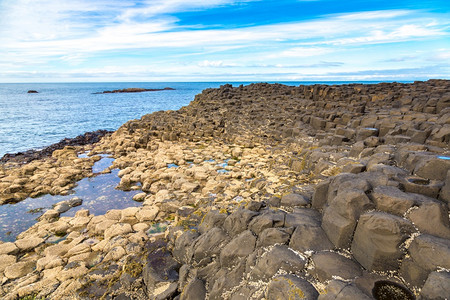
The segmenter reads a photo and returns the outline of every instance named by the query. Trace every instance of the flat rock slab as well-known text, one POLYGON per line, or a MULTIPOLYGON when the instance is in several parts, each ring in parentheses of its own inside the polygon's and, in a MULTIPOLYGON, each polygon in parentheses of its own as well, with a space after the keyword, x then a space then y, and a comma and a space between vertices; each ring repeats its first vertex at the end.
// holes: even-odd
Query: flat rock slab
POLYGON ((311 270, 311 274, 317 278, 322 282, 327 280, 331 280, 334 276, 338 276, 344 279, 352 279, 362 275, 362 267, 358 264, 350 259, 344 256, 334 252, 325 252, 319 252, 314 254, 311 259, 314 264, 315 268, 311 270))

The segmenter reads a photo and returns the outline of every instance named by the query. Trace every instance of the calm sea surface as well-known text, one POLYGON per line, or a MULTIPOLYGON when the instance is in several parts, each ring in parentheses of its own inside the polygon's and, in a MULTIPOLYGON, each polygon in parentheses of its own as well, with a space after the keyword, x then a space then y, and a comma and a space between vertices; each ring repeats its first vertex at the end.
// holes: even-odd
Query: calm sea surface
MULTIPOLYGON (((7 153, 14 153, 31 149, 38 149, 57 142, 66 137, 71 138, 89 131, 94 131, 100 129, 115 130, 128 120, 137 119, 146 114, 161 110, 175 110, 190 103, 196 94, 200 93, 203 89, 218 87, 224 83, 167 83, 38 83, 0 84, 0 157, 7 153), (138 93, 94 94, 92 93, 115 89, 132 88, 130 87, 147 88, 157 88, 172 87, 176 90, 138 93), (27 94, 27 90, 38 90, 38 94, 27 94)), ((289 85, 298 85, 302 82, 283 82, 289 85)), ((231 83, 236 86, 242 83, 231 83)), ((334 82, 320 82, 332 84, 334 82)), ((305 84, 314 84, 310 82, 305 84)))

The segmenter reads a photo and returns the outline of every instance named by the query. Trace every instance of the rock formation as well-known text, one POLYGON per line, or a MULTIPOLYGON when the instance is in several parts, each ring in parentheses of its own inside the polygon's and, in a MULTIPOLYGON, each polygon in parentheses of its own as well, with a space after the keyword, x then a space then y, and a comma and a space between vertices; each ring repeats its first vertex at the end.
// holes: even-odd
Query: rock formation
POLYGON ((229 85, 203 91, 188 106, 176 111, 156 112, 128 122, 111 135, 93 145, 70 147, 54 151, 51 157, 20 166, 5 163, 0 171, 0 196, 4 203, 36 193, 65 193, 77 179, 89 174, 97 153, 111 153, 116 157, 112 167, 119 168, 120 188, 126 190, 138 186, 143 192, 134 196, 143 206, 110 211, 104 215, 94 216, 87 210, 79 210, 75 217, 58 217, 59 213, 49 213, 14 242, 0 244, 2 289, 0 295, 7 300, 25 296, 90 299, 104 297, 115 299, 444 299, 450 295, 450 229, 449 214, 450 192, 450 81, 431 80, 427 82, 335 85, 289 86, 263 83, 236 87, 229 85), (90 149, 90 157, 78 158, 76 154, 90 149))

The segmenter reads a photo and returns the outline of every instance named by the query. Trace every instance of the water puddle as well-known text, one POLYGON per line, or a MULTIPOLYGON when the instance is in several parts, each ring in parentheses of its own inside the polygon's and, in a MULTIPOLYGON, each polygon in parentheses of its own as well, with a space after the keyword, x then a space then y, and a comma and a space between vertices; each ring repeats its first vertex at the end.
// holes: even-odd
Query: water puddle
POLYGON ((446 160, 450 160, 450 157, 446 156, 437 156, 438 159, 446 160))
MULTIPOLYGON (((76 196, 83 200, 82 205, 72 208, 68 211, 60 215, 73 217, 78 210, 83 209, 89 209, 90 212, 96 215, 100 215, 105 213, 111 209, 122 209, 128 207, 134 207, 141 206, 141 204, 132 200, 132 197, 141 191, 133 191, 125 192, 114 188, 119 184, 118 169, 113 169, 110 173, 100 174, 90 178, 85 178, 79 181, 74 189, 72 194, 65 196, 55 195, 57 196, 46 195, 36 198, 28 198, 16 204, 7 204, 0 207, 0 240, 7 241, 14 241, 17 235, 21 232, 27 229, 36 223, 36 219, 58 202, 71 199, 76 196)), ((93 167, 93 174, 99 173, 111 166, 114 159, 106 155, 102 155, 102 159, 96 162, 93 167)))

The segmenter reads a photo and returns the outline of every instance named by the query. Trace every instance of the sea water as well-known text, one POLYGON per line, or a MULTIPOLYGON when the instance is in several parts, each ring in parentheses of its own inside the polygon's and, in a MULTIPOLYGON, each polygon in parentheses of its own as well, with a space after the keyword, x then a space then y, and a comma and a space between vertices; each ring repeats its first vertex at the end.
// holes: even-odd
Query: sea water
MULTIPOLYGON (((72 138, 89 131, 93 131, 101 129, 110 130, 116 130, 124 123, 132 119, 137 119, 146 114, 161 110, 176 110, 190 103, 195 96, 207 88, 216 88, 226 83, 222 82, 195 82, 183 83, 177 82, 125 83, 34 83, 0 84, 0 157, 7 153, 15 153, 32 149, 39 149, 58 142, 64 138, 72 138), (94 94, 100 92, 134 87, 138 88, 157 89, 168 87, 176 89, 170 90, 136 93, 126 93, 94 94), (28 94, 27 90, 35 90, 39 92, 28 94)), ((280 82, 289 85, 312 84, 316 82, 280 82)), ((233 86, 249 84, 251 82, 232 82, 233 86)), ((317 82, 326 84, 339 84, 351 82, 317 82)))

